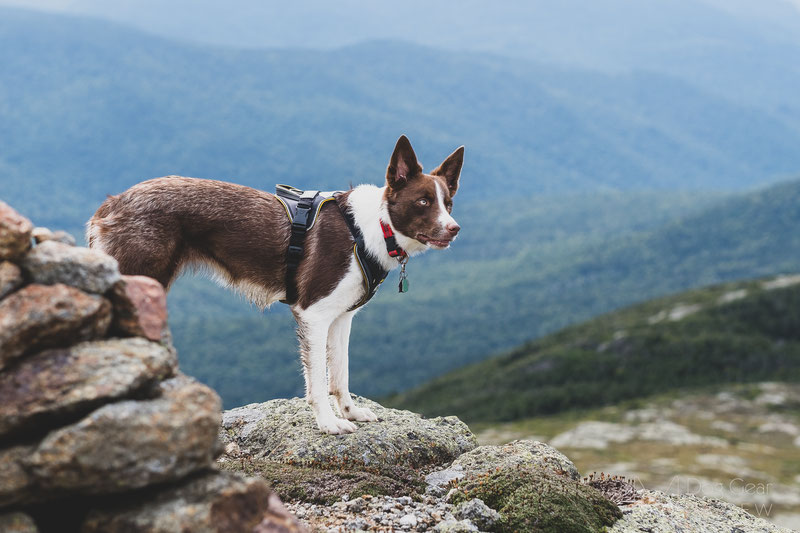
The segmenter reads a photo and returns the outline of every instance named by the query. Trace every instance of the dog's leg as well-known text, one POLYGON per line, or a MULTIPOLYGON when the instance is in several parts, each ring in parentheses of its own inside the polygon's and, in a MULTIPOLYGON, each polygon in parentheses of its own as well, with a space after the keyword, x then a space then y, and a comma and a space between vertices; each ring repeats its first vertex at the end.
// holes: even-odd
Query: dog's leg
POLYGON ((314 412, 319 429, 325 433, 334 434, 353 433, 357 428, 352 422, 339 418, 335 414, 329 402, 326 371, 326 349, 328 332, 333 321, 326 318, 319 313, 295 310, 294 314, 298 324, 298 335, 300 342, 301 359, 304 371, 306 387, 306 399, 314 412))
POLYGON ((352 320, 355 313, 351 311, 343 314, 334 320, 329 329, 327 349, 328 356, 329 392, 336 400, 341 415, 348 420, 364 422, 376 421, 377 417, 370 409, 357 407, 351 398, 349 390, 348 348, 352 320))

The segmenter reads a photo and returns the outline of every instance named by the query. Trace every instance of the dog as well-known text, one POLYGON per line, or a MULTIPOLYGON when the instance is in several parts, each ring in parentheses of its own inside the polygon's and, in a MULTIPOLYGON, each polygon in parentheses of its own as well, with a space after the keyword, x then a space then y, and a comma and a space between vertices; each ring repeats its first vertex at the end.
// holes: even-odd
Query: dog
MULTIPOLYGON (((384 186, 360 185, 338 195, 335 202, 323 203, 313 225, 307 231, 303 255, 296 270, 296 300, 290 304, 297 326, 306 395, 320 431, 330 434, 352 433, 358 427, 352 422, 370 422, 378 420, 373 411, 355 405, 348 389, 348 346, 352 320, 366 293, 359 264, 354 252, 355 237, 342 213, 348 213, 363 236, 363 246, 370 258, 388 272, 398 267, 405 259, 430 249, 447 249, 461 229, 451 214, 463 162, 464 146, 458 148, 430 173, 425 174, 406 135, 400 137, 390 158, 384 186), (401 257, 390 255, 385 240, 388 225, 403 253, 401 257), (327 395, 332 394, 342 419, 335 414, 327 395)), ((287 251, 292 227, 284 206, 275 195, 244 186, 219 181, 171 176, 144 181, 115 196, 109 196, 87 223, 88 246, 105 252, 117 259, 121 273, 154 277, 168 290, 172 282, 187 268, 209 268, 220 283, 237 291, 262 309, 286 297, 287 251)))

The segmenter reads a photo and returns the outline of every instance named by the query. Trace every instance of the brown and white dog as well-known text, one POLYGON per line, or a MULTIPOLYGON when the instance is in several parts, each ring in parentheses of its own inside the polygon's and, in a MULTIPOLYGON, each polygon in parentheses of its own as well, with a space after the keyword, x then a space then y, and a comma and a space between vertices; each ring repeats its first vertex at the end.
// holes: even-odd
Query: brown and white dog
MULTIPOLYGON (((116 258, 123 274, 152 276, 167 288, 185 268, 208 268, 221 283, 242 293, 261 309, 285 297, 286 256, 291 226, 283 206, 273 194, 226 182, 178 177, 164 177, 143 182, 118 195, 107 198, 87 224, 87 238, 90 247, 100 249, 116 258)), ((291 307, 297 323, 307 396, 321 431, 333 434, 354 432, 357 427, 350 421, 376 421, 375 413, 355 405, 350 396, 348 381, 348 345, 354 306, 366 292, 353 250, 354 239, 338 207, 329 201, 321 207, 317 220, 307 233, 304 256, 297 269, 297 301, 291 307), (335 415, 328 400, 328 392, 334 396, 343 420, 335 415)), ((398 267, 398 259, 388 254, 380 222, 388 224, 394 232, 398 243, 410 256, 431 248, 446 249, 461 229, 451 215, 452 199, 457 192, 464 150, 461 146, 430 174, 424 174, 408 139, 401 135, 391 156, 384 187, 362 184, 342 194, 338 204, 350 212, 363 235, 367 252, 388 271, 398 267)))

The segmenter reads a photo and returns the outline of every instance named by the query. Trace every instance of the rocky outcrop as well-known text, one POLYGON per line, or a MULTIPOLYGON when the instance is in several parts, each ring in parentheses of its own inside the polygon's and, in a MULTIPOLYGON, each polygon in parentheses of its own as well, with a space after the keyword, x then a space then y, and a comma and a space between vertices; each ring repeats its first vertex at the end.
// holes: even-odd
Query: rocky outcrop
POLYGON ((47 419, 62 418, 88 412, 103 403, 130 396, 174 374, 177 369, 176 353, 166 346, 139 338, 125 338, 80 343, 70 347, 46 350, 22 359, 17 365, 0 374, 0 438, 7 438, 17 432, 48 425, 47 419))
POLYGON ((74 342, 99 338, 104 335, 111 322, 111 306, 108 300, 102 296, 85 293, 75 288, 60 284, 50 286, 33 284, 21 289, 0 301, 0 369, 6 366, 14 359, 24 354, 55 346, 65 346, 74 342))
POLYGON ((289 514, 264 480, 215 470, 222 402, 213 390, 180 373, 167 326, 166 300, 163 288, 154 279, 120 275, 115 259, 97 251, 74 247, 70 235, 36 227, 0 201, 0 531, 35 533, 70 531, 95 532, 153 532, 304 531, 303 526, 289 514))
POLYGON ((257 460, 308 465, 321 464, 346 464, 369 467, 403 466, 413 468, 429 467, 448 463, 477 446, 477 440, 467 426, 456 417, 442 417, 426 419, 415 413, 386 408, 368 399, 354 396, 355 404, 371 409, 378 417, 378 422, 359 424, 359 431, 344 435, 322 435, 316 427, 312 412, 305 401, 299 398, 274 400, 259 404, 253 404, 224 412, 221 440, 237 455, 257 460))
POLYGON ((158 491, 153 494, 147 494, 105 509, 91 511, 83 525, 82 533, 127 533, 131 531, 146 531, 150 533, 197 532, 294 532, 301 526, 262 480, 212 471, 192 477, 179 486, 158 491))
POLYGON ((58 241, 48 240, 38 245, 26 255, 22 263, 23 269, 33 282, 47 285, 62 283, 90 293, 105 294, 115 283, 121 279, 116 260, 104 253, 94 250, 72 246, 58 241))
POLYGON ((695 533, 791 533, 792 530, 780 527, 749 514, 741 508, 721 500, 705 498, 687 494, 682 495, 666 494, 658 491, 642 490, 638 501, 632 504, 622 506, 623 517, 608 529, 609 533, 639 533, 645 531, 661 532, 684 531, 695 533))

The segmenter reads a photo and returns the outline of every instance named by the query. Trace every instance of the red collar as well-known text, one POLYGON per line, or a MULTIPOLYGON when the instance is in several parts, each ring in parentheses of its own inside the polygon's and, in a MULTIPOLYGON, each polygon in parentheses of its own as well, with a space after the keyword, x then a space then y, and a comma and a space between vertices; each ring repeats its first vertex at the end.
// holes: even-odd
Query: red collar
POLYGON ((407 253, 399 246, 392 230, 390 226, 381 220, 380 224, 384 237, 388 254, 392 257, 402 258, 407 256, 407 253))

